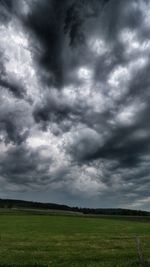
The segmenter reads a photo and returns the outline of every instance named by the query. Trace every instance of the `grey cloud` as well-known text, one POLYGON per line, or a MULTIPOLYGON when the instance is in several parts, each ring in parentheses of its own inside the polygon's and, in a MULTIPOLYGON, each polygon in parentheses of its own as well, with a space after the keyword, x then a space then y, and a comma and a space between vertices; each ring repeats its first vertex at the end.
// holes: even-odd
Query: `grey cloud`
POLYGON ((75 46, 81 44, 79 45, 83 45, 85 41, 85 38, 83 29, 84 23, 85 21, 99 16, 103 9, 109 2, 111 0, 103 0, 99 1, 95 0, 97 1, 86 2, 88 1, 73 1, 72 5, 67 8, 65 19, 64 26, 65 33, 68 33, 70 38, 70 45, 74 47, 75 46))
POLYGON ((1 0, 0 3, 0 21, 3 23, 7 23, 9 20, 11 15, 10 12, 12 10, 13 4, 12 0, 7 0, 5 1, 1 0))
POLYGON ((75 158, 79 160, 79 162, 83 160, 83 161, 86 160, 90 158, 92 158, 92 156, 96 154, 99 149, 99 148, 101 145, 100 135, 95 131, 89 128, 85 129, 79 129, 78 133, 74 134, 73 137, 73 144, 69 147, 70 153, 72 153, 75 158))
POLYGON ((67 1, 64 1, 58 4, 58 1, 43 1, 41 2, 39 1, 32 4, 31 11, 25 19, 25 24, 33 33, 41 46, 41 52, 37 60, 40 65, 45 68, 47 75, 43 76, 43 81, 48 82, 57 86, 60 86, 63 82, 63 74, 62 55, 62 51, 63 47, 64 39, 62 28, 63 18, 63 14, 67 1))
POLYGON ((4 72, 2 68, 1 67, 0 76, 1 76, 0 79, 0 87, 4 88, 13 94, 16 98, 25 99, 27 98, 26 94, 25 89, 20 83, 20 82, 12 78, 8 77, 7 76, 5 72, 4 72))
POLYGON ((85 1, 47 1, 25 1, 26 6, 22 12, 16 1, 7 1, 5 6, 1 0, 2 12, 7 16, 0 23, 5 25, 15 17, 28 39, 27 45, 32 61, 32 73, 27 86, 25 81, 20 81, 13 73, 12 79, 5 68, 6 60, 1 60, 0 84, 2 95, 0 114, 1 147, 4 151, 0 157, 0 176, 10 185, 15 185, 27 192, 31 188, 41 191, 46 188, 59 198, 69 202, 75 201, 89 205, 90 201, 96 206, 126 206, 138 204, 147 207, 148 200, 149 174, 148 170, 150 146, 149 102, 150 98, 149 87, 149 59, 150 51, 148 21, 145 21, 150 1, 128 0, 90 1, 87 5, 85 1), (33 103, 26 101, 29 94, 33 103))
POLYGON ((28 96, 27 98, 26 90, 21 82, 16 79, 15 75, 8 75, 6 70, 5 67, 5 63, 7 60, 3 54, 2 50, 1 52, 0 50, 0 88, 7 90, 11 93, 17 98, 21 99, 25 99, 25 100, 29 101, 28 96))
POLYGON ((39 74, 43 82, 52 86, 56 86, 57 88, 61 88, 62 86, 72 82, 76 83, 75 79, 69 75, 71 71, 75 68, 80 64, 82 60, 85 61, 87 56, 84 56, 84 49, 86 49, 86 45, 82 46, 84 41, 79 39, 86 39, 86 36, 84 36, 84 30, 86 31, 87 26, 86 25, 89 20, 99 16, 101 13, 104 7, 108 4, 110 0, 92 1, 88 3, 87 1, 70 1, 66 0, 62 2, 54 1, 38 1, 31 3, 30 7, 31 9, 27 17, 23 18, 24 24, 34 37, 34 42, 32 42, 35 52, 34 56, 38 63, 44 70, 39 69, 39 74), (43 12, 46 16, 42 17, 43 12), (85 27, 81 28, 85 23, 85 27), (75 49, 72 48, 75 46, 75 49), (80 45, 82 48, 81 50, 80 45))
POLYGON ((40 155, 40 151, 34 150, 29 149, 27 146, 23 145, 19 146, 10 148, 6 154, 5 155, 1 155, 1 163, 0 174, 6 179, 8 183, 16 184, 22 186, 29 186, 29 188, 32 184, 34 187, 34 183, 40 186, 41 185, 45 183, 45 182, 49 177, 48 171, 51 160, 49 157, 47 161, 45 160, 43 161, 40 155))
POLYGON ((23 102, 20 104, 16 103, 16 104, 9 103, 9 99, 5 100, 5 102, 3 98, 0 102, 1 102, 0 113, 0 131, 2 140, 6 143, 13 142, 11 143, 18 144, 24 142, 27 137, 29 133, 29 128, 32 124, 32 118, 30 118, 28 110, 29 106, 29 105, 23 102))

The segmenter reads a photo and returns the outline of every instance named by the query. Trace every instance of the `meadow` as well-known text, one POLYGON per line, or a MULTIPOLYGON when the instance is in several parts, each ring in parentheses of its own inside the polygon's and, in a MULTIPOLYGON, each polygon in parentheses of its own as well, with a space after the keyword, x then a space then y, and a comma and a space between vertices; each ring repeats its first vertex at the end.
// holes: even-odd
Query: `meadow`
POLYGON ((78 216, 72 215, 68 216, 64 215, 48 215, 28 214, 27 212, 21 213, 6 213, 0 213, 0 266, 33 266, 46 267, 50 266, 55 267, 97 267, 101 266, 106 267, 135 267, 140 266, 135 239, 135 235, 139 237, 141 244, 143 257, 145 262, 143 266, 149 266, 150 258, 150 220, 146 219, 117 218, 78 216))

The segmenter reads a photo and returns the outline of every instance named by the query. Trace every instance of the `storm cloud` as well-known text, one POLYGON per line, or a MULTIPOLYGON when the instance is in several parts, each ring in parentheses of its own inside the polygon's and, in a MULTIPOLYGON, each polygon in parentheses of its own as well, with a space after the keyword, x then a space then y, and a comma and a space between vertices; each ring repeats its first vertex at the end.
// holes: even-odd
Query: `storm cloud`
POLYGON ((150 106, 150 78, 149 74, 150 60, 150 23, 149 14, 150 2, 146 0, 96 0, 92 1, 78 0, 66 0, 62 1, 54 0, 23 0, 21 4, 17 0, 0 1, 0 88, 1 92, 0 105, 0 184, 2 196, 37 200, 61 202, 72 205, 103 207, 121 207, 143 209, 149 209, 150 199, 149 194, 150 178, 149 173, 150 151, 150 124, 149 120, 150 106))

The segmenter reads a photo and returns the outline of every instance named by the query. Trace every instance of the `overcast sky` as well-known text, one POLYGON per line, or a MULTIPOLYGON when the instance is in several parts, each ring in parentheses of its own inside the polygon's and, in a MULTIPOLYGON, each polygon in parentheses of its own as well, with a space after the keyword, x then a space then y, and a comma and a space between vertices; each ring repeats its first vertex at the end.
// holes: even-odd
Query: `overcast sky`
POLYGON ((150 0, 0 0, 0 197, 62 203, 74 206, 101 207, 117 207, 150 210, 150 204, 150 71, 150 0))

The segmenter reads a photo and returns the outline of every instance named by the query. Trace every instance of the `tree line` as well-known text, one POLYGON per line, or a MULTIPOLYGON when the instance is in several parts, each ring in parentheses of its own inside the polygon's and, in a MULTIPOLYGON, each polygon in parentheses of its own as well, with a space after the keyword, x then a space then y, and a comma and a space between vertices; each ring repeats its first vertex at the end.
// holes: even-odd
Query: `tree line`
POLYGON ((133 216, 150 216, 150 212, 141 210, 124 209, 118 208, 88 208, 76 207, 72 207, 65 205, 58 204, 52 203, 45 203, 30 201, 19 200, 11 199, 0 199, 0 208, 14 209, 16 208, 21 209, 25 208, 30 209, 34 209, 53 210, 61 210, 65 211, 76 212, 85 214, 98 215, 108 215, 133 216))

